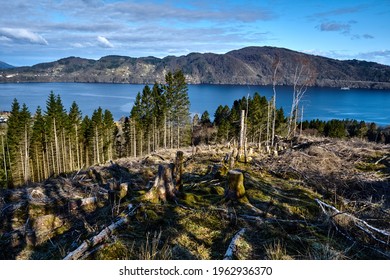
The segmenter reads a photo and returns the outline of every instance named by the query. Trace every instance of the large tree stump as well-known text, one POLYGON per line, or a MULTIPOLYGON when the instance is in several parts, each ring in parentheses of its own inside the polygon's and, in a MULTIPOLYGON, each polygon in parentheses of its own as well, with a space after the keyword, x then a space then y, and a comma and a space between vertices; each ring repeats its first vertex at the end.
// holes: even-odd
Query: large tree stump
POLYGON ((238 170, 230 170, 227 175, 227 187, 225 191, 225 198, 231 200, 237 200, 245 197, 244 177, 243 173, 238 170))
POLYGON ((157 203, 160 201, 165 202, 168 200, 176 200, 176 190, 175 185, 173 179, 173 174, 174 164, 170 163, 172 164, 166 165, 159 165, 158 169, 158 173, 155 180, 153 185, 149 191, 145 194, 144 199, 148 200, 152 202, 157 203))

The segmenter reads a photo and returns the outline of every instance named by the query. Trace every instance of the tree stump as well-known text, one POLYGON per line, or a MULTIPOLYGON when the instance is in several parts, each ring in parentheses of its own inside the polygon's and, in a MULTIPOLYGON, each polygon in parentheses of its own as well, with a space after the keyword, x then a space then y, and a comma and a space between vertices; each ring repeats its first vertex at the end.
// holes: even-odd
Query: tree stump
POLYGON ((230 168, 228 169, 233 169, 235 164, 234 155, 233 157, 232 153, 226 153, 224 160, 224 163, 228 165, 227 166, 230 168))
POLYGON ((237 200, 245 197, 244 176, 242 172, 238 170, 230 170, 227 175, 227 187, 225 191, 225 198, 231 200, 237 200))
POLYGON ((173 174, 174 164, 170 163, 172 164, 166 165, 159 165, 158 169, 158 173, 156 177, 153 185, 149 191, 145 194, 144 199, 148 200, 154 203, 162 202, 166 202, 168 200, 176 200, 176 190, 173 178, 173 174))
POLYGON ((120 200, 127 196, 128 190, 128 183, 125 182, 120 184, 115 180, 113 181, 112 181, 107 184, 109 188, 108 193, 110 203, 115 203, 120 200))

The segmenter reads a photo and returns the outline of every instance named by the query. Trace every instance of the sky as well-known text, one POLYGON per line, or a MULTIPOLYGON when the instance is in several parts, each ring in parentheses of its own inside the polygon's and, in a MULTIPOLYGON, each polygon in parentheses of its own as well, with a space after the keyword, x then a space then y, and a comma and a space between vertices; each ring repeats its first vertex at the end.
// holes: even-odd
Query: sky
POLYGON ((48 62, 71 56, 95 59, 108 55, 121 55, 135 57, 155 56, 160 58, 171 55, 179 56, 194 52, 206 53, 211 52, 219 54, 249 46, 271 46, 287 48, 297 51, 339 59, 359 59, 390 65, 390 0, 359 1, 355 0, 310 0, 304 1, 292 0, 237 0, 161 1, 157 0, 143 1, 99 0, 36 0, 32 1, 20 0, 0 0, 0 61, 16 66, 28 66, 43 62, 48 62))

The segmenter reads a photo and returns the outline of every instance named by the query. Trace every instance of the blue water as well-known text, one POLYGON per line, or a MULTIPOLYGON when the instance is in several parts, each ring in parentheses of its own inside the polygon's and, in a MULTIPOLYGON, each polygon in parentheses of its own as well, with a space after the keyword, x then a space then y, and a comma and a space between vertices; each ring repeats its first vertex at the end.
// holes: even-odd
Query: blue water
MULTIPOLYGON (((45 109, 47 97, 51 91, 61 95, 64 106, 68 109, 73 101, 77 102, 84 115, 89 115, 100 106, 104 109, 109 109, 117 120, 123 116, 128 116, 137 93, 143 89, 144 85, 114 84, 72 83, 17 83, 13 84, 0 84, 0 111, 9 111, 14 97, 21 103, 25 103, 33 114, 38 105, 45 109)), ((338 119, 354 119, 375 122, 380 125, 390 125, 390 90, 376 90, 354 89, 347 91, 330 88, 309 88, 305 94, 301 103, 304 107, 304 120, 319 119, 323 120, 338 119)), ((227 105, 231 107, 233 101, 249 94, 252 95, 256 92, 269 98, 273 95, 271 86, 213 85, 189 85, 189 96, 191 104, 190 110, 192 114, 196 113, 200 114, 207 109, 212 117, 218 105, 227 105)), ((277 107, 283 107, 287 115, 290 111, 292 96, 292 87, 277 87, 277 107)))

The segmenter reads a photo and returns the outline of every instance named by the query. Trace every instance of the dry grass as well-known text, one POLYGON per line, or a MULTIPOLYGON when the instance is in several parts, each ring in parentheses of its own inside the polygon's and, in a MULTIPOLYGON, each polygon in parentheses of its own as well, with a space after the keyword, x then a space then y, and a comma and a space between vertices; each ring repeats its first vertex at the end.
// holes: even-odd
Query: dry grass
POLYGON ((146 239, 145 243, 141 246, 139 254, 139 259, 142 260, 168 260, 172 258, 172 252, 170 247, 167 242, 162 243, 161 237, 162 233, 162 231, 158 232, 160 233, 154 232, 153 236, 148 232, 146 235, 146 239))
POLYGON ((292 260, 293 258, 289 255, 287 254, 287 250, 285 245, 279 240, 277 240, 273 242, 264 246, 266 257, 269 260, 292 260))

